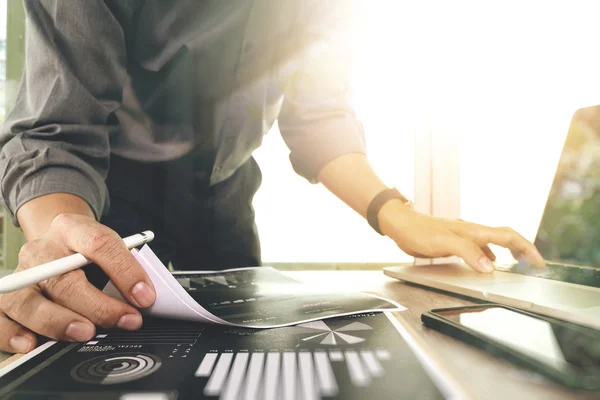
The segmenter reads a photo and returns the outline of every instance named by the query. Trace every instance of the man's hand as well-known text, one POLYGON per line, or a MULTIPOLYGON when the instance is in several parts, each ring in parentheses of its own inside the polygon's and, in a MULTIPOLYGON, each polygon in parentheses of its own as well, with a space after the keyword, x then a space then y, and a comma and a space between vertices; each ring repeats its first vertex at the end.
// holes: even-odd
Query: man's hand
MULTIPOLYGON (((383 233, 393 239, 402 250, 411 256, 430 258, 450 256, 458 256, 474 269, 483 272, 492 272, 494 268, 493 263, 495 256, 487 245, 494 244, 509 248, 516 258, 524 257, 529 263, 541 267, 546 264, 534 245, 510 228, 493 228, 466 222, 431 217, 420 213, 406 206, 400 200, 391 200, 382 206, 378 215, 380 227, 383 233)), ((337 158, 323 167, 317 177, 330 191, 364 217, 366 217, 368 205, 376 195, 387 187, 377 176, 371 167, 365 155, 350 153, 337 158)))
MULTIPOLYGON (((95 326, 114 327, 130 330, 140 329, 143 319, 136 308, 106 295, 89 283, 82 270, 75 270, 63 275, 49 279, 37 285, 8 294, 0 295, 0 350, 25 353, 36 347, 36 333, 54 339, 72 341, 87 341, 95 335, 95 326)), ((73 214, 59 214, 52 222, 43 236, 28 243, 21 249, 17 271, 27 269, 75 253, 80 253, 101 267, 128 301, 139 307, 148 307, 155 302, 155 291, 150 279, 115 232, 89 217, 73 214)))
POLYGON ((524 257, 530 264, 542 267, 546 264, 534 245, 511 228, 494 228, 458 220, 452 220, 432 217, 420 213, 404 205, 399 200, 391 200, 381 208, 379 215, 380 226, 383 233, 392 238, 401 249, 408 254, 416 257, 433 258, 451 256, 457 256, 461 258, 472 268, 481 272, 492 272, 494 268, 493 262, 495 257, 488 244, 498 245, 509 249, 515 258, 524 257))

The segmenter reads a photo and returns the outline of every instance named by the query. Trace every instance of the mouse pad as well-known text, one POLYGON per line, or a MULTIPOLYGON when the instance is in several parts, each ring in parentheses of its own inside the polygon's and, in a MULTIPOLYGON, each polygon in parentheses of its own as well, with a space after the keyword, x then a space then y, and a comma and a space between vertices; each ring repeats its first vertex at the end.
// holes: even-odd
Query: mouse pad
POLYGON ((440 379, 432 379, 391 319, 395 319, 391 314, 365 313, 356 315, 311 322, 289 327, 261 330, 167 320, 146 320, 143 328, 136 332, 113 330, 99 331, 94 339, 86 343, 56 343, 0 377, 0 399, 78 399, 163 400, 213 398, 230 399, 392 399, 400 398, 423 399, 445 398, 449 392, 440 379))

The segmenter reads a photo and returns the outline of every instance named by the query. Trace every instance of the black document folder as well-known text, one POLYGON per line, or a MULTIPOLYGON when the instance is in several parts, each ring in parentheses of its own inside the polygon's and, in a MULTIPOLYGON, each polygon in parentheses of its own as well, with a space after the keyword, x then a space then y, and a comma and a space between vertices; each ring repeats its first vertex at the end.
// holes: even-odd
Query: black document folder
POLYGON ((143 328, 135 333, 113 330, 99 331, 94 339, 86 343, 47 343, 43 351, 21 363, 0 377, 0 399, 86 399, 153 400, 214 398, 233 399, 436 399, 450 396, 452 390, 442 377, 425 369, 417 356, 391 314, 381 313, 365 313, 350 316, 314 321, 294 326, 261 330, 210 324, 202 324, 169 320, 146 320, 143 328))

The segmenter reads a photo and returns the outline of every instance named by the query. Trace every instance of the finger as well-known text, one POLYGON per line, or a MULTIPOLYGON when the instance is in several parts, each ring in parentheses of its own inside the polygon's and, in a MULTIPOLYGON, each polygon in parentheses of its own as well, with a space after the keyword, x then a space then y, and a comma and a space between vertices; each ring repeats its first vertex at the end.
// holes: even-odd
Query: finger
POLYGON ((518 255, 517 259, 521 258, 520 256, 524 257, 529 263, 538 267, 545 267, 545 261, 535 246, 521 235, 512 229, 507 227, 502 228, 487 228, 489 232, 488 235, 490 243, 499 245, 509 249, 513 255, 518 255))
POLYGON ((0 350, 12 353, 21 353, 23 354, 28 352, 35 348, 36 344, 36 338, 34 334, 17 323, 8 318, 4 313, 0 312, 0 350))
POLYGON ((55 339, 80 342, 90 340, 95 333, 95 326, 88 320, 72 311, 49 300, 42 295, 39 291, 31 287, 0 297, 0 310, 14 321, 36 333, 55 339))
POLYGON ((486 255, 483 249, 472 241, 456 235, 449 235, 443 242, 448 252, 461 258, 472 268, 477 271, 487 273, 493 272, 495 268, 491 260, 486 255))
MULTIPOLYGON (((454 232, 468 239, 474 240, 478 245, 483 246, 492 243, 509 249, 515 256, 515 253, 524 257, 531 264, 540 267, 546 266, 543 258, 535 246, 521 235, 512 229, 507 227, 496 228, 470 223, 459 222, 451 225, 450 229, 454 232)), ((520 258, 517 255, 516 259, 520 258)))
MULTIPOLYGON (((132 306, 106 295, 89 283, 83 270, 76 270, 41 282, 39 286, 49 299, 85 317, 97 325, 104 327, 117 327, 129 330, 135 330, 141 328, 142 320, 140 313, 132 306)), ((59 242, 47 240, 38 240, 26 243, 22 248, 19 255, 20 269, 25 269, 31 266, 39 265, 73 253, 59 242)))
POLYGON ((109 296, 105 294, 88 282, 83 271, 77 270, 42 282, 40 286, 49 299, 60 305, 70 309, 80 315, 85 317, 96 325, 108 328, 113 327, 129 330, 138 330, 142 324, 142 318, 138 310, 130 305, 109 296))
POLYGON ((513 248, 509 248, 511 254, 514 259, 518 261, 522 261, 523 259, 523 255, 519 253, 520 252, 513 248))
POLYGON ((489 246, 486 245, 481 247, 484 252, 488 258, 492 261, 496 261, 496 257, 492 250, 491 250, 489 246))
POLYGON ((52 222, 52 228, 59 232, 68 248, 75 252, 79 252, 100 266, 127 300, 139 307, 148 307, 154 303, 156 295, 151 281, 143 269, 130 252, 116 232, 88 217, 71 214, 61 214, 52 222))

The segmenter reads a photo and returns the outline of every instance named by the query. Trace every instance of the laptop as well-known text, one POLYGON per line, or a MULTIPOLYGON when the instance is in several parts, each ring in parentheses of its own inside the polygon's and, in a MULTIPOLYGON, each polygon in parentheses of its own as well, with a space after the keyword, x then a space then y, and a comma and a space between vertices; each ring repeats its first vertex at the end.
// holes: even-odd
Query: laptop
POLYGON ((419 265, 385 268, 384 273, 391 277, 417 284, 488 301, 504 304, 574 322, 600 329, 600 105, 577 110, 572 118, 535 240, 535 244, 548 264, 546 269, 538 269, 519 262, 509 265, 499 265, 493 274, 486 275, 475 272, 464 264, 419 265))

